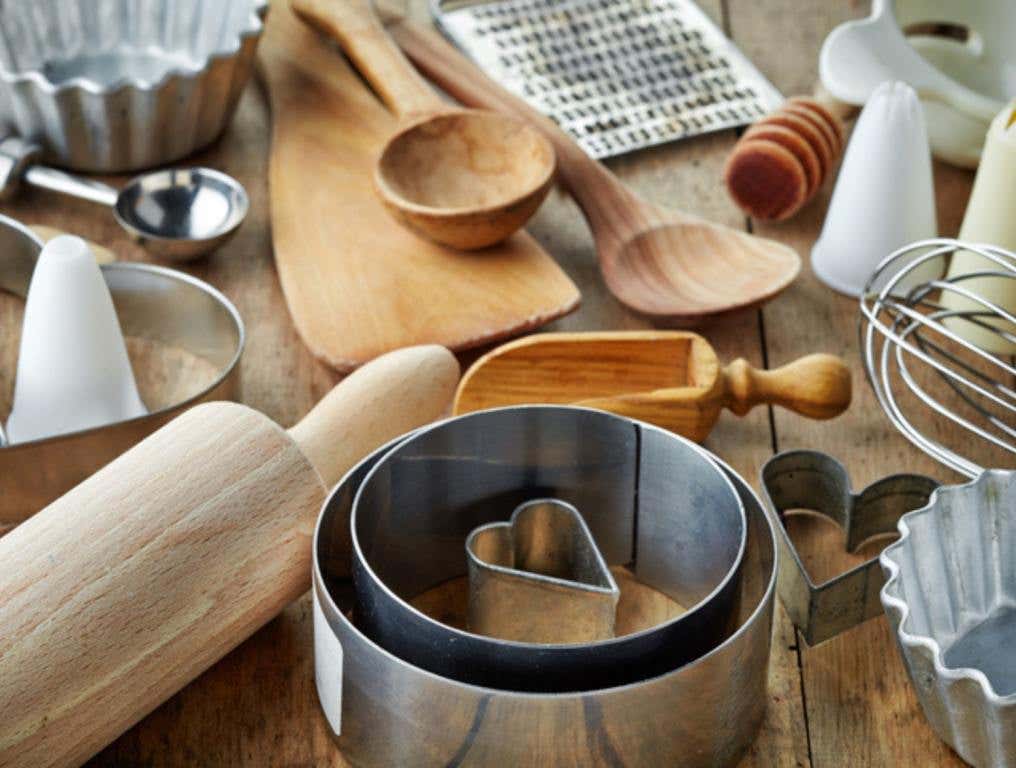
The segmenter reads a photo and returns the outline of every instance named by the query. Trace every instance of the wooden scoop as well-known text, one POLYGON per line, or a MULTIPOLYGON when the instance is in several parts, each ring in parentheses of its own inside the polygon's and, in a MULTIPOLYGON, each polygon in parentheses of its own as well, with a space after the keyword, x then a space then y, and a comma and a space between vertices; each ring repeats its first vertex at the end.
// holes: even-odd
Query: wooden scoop
POLYGON ((444 104, 412 68, 387 35, 366 0, 291 0, 292 9, 307 23, 338 42, 355 65, 399 119, 398 128, 383 149, 376 167, 375 184, 388 210, 407 227, 432 240, 461 249, 477 249, 502 241, 526 223, 546 196, 556 167, 553 148, 539 132, 519 121, 484 111, 465 110, 444 104))
POLYGON ((393 37, 425 75, 464 103, 491 108, 526 119, 549 137, 556 151, 560 176, 581 208, 592 229, 602 273, 607 286, 620 301, 639 313, 679 324, 695 324, 712 316, 758 304, 778 294, 794 280, 800 268, 799 256, 788 246, 718 225, 679 211, 661 209, 643 200, 630 191, 602 165, 588 157, 580 147, 554 123, 493 82, 437 34, 407 21, 388 28, 393 37))
POLYGON ((724 407, 741 416, 758 404, 777 404, 813 419, 829 419, 845 411, 851 400, 851 372, 840 358, 826 354, 811 354, 775 370, 756 370, 741 358, 721 369, 714 350, 702 336, 686 331, 641 331, 635 332, 554 333, 533 335, 505 344, 475 362, 460 382, 453 407, 456 414, 495 407, 531 403, 571 404, 596 408, 656 424, 698 442, 706 438, 724 407))
POLYGON ((288 433, 259 413, 238 404, 213 403, 195 407, 156 432, 0 540, 0 764, 8 768, 79 765, 230 651, 310 587, 312 537, 315 521, 328 489, 360 458, 391 439, 443 415, 459 373, 455 357, 439 346, 403 349, 378 358, 345 379, 288 433))

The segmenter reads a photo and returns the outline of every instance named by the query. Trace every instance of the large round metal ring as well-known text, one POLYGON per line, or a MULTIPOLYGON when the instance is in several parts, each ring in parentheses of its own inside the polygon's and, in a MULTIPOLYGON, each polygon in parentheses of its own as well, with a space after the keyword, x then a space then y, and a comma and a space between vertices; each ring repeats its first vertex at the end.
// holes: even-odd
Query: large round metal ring
POLYGON ((732 483, 699 446, 658 428, 595 410, 554 406, 525 406, 470 413, 420 431, 385 455, 363 480, 352 509, 353 574, 362 628, 371 639, 406 662, 461 682, 519 691, 571 691, 621 685, 659 675, 699 657, 730 634, 746 537, 745 509, 732 483), (412 597, 468 571, 463 542, 479 526, 507 519, 518 505, 544 496, 566 501, 579 511, 608 565, 627 565, 638 581, 665 594, 688 610, 675 618, 639 632, 594 642, 549 644, 504 640, 457 629, 434 619, 410 605, 412 597))

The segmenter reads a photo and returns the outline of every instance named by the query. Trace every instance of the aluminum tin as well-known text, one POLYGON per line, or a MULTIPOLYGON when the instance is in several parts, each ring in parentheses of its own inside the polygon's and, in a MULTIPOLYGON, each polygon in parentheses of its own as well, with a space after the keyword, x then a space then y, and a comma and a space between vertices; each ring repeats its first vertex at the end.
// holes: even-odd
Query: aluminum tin
POLYGON ((887 579, 880 596, 923 709, 935 732, 967 762, 979 768, 1013 768, 1016 764, 1016 471, 987 470, 969 484, 939 488, 927 506, 904 516, 899 523, 900 539, 885 549, 880 558, 887 579))
POLYGON ((621 685, 659 674, 696 658, 729 636, 746 534, 744 508, 733 485, 698 445, 656 427, 592 409, 534 404, 469 413, 422 430, 383 457, 360 487, 352 510, 353 576, 364 631, 389 652, 432 672, 470 684, 529 691, 565 691, 621 685), (665 594, 687 610, 679 616, 639 632, 594 642, 547 644, 500 640, 451 627, 416 609, 409 601, 420 593, 467 572, 463 541, 476 526, 507 519, 517 504, 548 495, 577 507, 608 565, 628 565, 638 581, 665 594))
POLYGON ((220 135, 229 122, 252 69, 268 0, 143 0, 127 3, 116 0, 72 0, 46 3, 0 0, 0 128, 43 147, 43 161, 81 171, 96 172, 135 171, 176 161, 208 145, 220 135))
POLYGON ((742 758, 762 722, 767 699, 766 687, 776 578, 776 542, 771 521, 749 486, 728 467, 710 455, 734 485, 747 513, 748 531, 742 575, 737 587, 736 627, 728 638, 690 663, 626 686, 572 693, 525 693, 468 685, 419 669, 377 646, 347 616, 355 602, 348 579, 351 560, 349 518, 355 493, 367 474, 390 449, 391 444, 370 455, 345 477, 325 503, 315 531, 313 573, 315 660, 316 681, 321 705, 345 758, 358 766, 647 765, 732 766, 742 758))
MULTIPOLYGON (((218 371, 212 382, 179 402, 139 417, 111 425, 34 441, 0 447, 0 532, 32 515, 168 421, 199 402, 234 399, 239 396, 239 361, 245 341, 245 328, 237 309, 225 296, 206 283, 180 272, 156 266, 126 263, 102 265, 124 335, 145 338, 184 349, 213 363, 218 371)), ((0 289, 24 297, 42 244, 34 234, 16 221, 0 215, 0 289)))

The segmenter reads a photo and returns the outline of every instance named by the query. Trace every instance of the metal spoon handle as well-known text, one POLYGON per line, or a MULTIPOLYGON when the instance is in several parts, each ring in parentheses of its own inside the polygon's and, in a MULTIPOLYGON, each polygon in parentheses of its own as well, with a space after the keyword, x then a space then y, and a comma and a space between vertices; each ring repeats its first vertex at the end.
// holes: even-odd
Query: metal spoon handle
POLYGON ((110 207, 114 207, 119 193, 116 189, 104 183, 71 175, 62 171, 44 166, 32 165, 25 172, 24 179, 31 185, 90 201, 110 207))

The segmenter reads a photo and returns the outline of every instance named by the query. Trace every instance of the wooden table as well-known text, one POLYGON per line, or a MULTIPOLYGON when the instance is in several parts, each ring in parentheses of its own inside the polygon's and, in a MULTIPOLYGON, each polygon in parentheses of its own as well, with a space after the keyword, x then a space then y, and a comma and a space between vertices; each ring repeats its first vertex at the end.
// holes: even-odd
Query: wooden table
MULTIPOLYGON (((319 711, 313 682, 310 599, 306 595, 243 645, 95 758, 93 766, 344 765, 319 711)), ((767 718, 743 766, 811 766, 962 765, 926 725, 883 617, 813 649, 805 646, 780 607, 774 629, 767 718)), ((746 312, 703 329, 723 360, 743 355, 754 364, 774 367, 815 350, 843 355, 854 369, 855 401, 848 413, 833 422, 811 422, 780 410, 759 409, 742 420, 726 414, 706 444, 757 486, 758 467, 775 451, 803 447, 828 451, 846 463, 858 488, 890 471, 920 471, 947 482, 958 479, 919 453, 893 431, 872 397, 858 362, 856 302, 832 293, 805 267, 798 282, 761 311, 746 312)), ((223 290, 238 306, 247 323, 249 341, 243 364, 244 400, 283 424, 293 424, 338 378, 311 358, 292 327, 273 266, 267 207, 266 166, 269 117, 260 88, 250 86, 228 136, 198 160, 239 176, 252 197, 252 216, 228 247, 189 270, 223 290)), ((831 188, 792 221, 777 225, 749 221, 730 203, 720 181, 722 164, 737 136, 733 130, 613 160, 611 167, 647 197, 735 227, 745 227, 793 245, 806 258, 820 229, 831 188)), ((702 0, 701 4, 784 94, 809 93, 817 76, 817 57, 823 37, 840 21, 866 13, 868 4, 857 0, 702 0)), ((551 326, 559 330, 644 328, 648 323, 623 309, 601 285, 589 234, 572 201, 554 193, 530 230, 560 262, 584 293, 581 310, 551 326)), ((148 260, 145 253, 130 243, 105 212, 88 204, 64 203, 45 193, 27 193, 18 203, 1 208, 25 221, 61 227, 113 247, 123 259, 148 260)), ((862 558, 843 554, 841 532, 816 520, 796 518, 793 536, 817 579, 827 578, 862 558)), ((973 174, 936 163, 935 172, 941 233, 957 233, 973 174)), ((414 0, 414 13, 423 14, 423 0, 414 0)))

